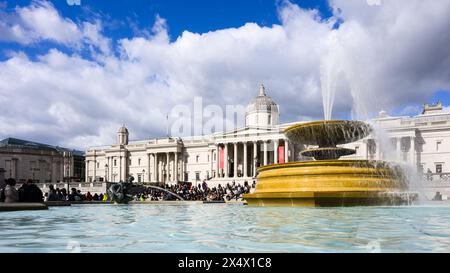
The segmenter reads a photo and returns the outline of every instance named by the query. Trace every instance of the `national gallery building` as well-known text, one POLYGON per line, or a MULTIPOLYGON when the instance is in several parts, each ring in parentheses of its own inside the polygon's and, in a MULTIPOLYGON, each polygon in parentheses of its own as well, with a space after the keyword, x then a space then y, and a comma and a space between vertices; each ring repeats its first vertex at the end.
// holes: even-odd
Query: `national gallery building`
MULTIPOLYGON (((184 138, 163 138, 129 142, 129 130, 122 126, 117 133, 117 143, 109 146, 89 148, 86 152, 86 182, 106 181, 111 182, 125 181, 130 175, 134 177, 136 182, 159 182, 166 183, 189 182, 196 184, 206 180, 209 185, 225 184, 234 181, 241 184, 245 181, 252 183, 258 167, 263 165, 313 159, 301 157, 300 152, 307 147, 289 142, 283 133, 284 129, 299 122, 279 124, 279 107, 266 92, 265 88, 261 85, 258 96, 247 105, 245 127, 231 131, 217 133, 207 136, 184 138)), ((407 162, 425 172, 441 173, 450 172, 450 113, 443 112, 441 103, 434 105, 425 105, 422 114, 414 117, 390 117, 382 111, 377 119, 372 120, 374 125, 385 129, 389 143, 381 145, 375 136, 370 136, 357 142, 344 145, 357 151, 355 155, 345 157, 341 159, 398 159, 407 162)))

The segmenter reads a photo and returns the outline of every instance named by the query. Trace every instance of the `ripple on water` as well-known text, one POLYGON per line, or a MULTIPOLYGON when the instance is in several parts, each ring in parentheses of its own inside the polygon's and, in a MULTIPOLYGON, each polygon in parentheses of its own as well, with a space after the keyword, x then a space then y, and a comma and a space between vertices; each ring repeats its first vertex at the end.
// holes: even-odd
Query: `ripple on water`
POLYGON ((73 250, 69 245, 75 243, 82 252, 362 252, 371 250, 370 246, 375 245, 380 247, 379 251, 392 252, 428 252, 435 251, 450 252, 450 210, 446 207, 366 207, 344 208, 257 208, 244 206, 216 205, 136 205, 122 206, 100 205, 83 205, 68 207, 52 207, 49 211, 19 212, 3 213, 0 219, 0 229, 3 233, 0 239, 0 252, 64 252, 73 250))

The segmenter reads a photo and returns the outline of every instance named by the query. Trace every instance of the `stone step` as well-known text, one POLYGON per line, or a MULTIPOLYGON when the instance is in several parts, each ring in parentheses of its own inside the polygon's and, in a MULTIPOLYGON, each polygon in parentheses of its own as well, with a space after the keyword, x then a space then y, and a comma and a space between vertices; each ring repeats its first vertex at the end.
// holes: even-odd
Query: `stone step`
POLYGON ((0 212, 11 211, 16 211, 35 210, 47 210, 48 208, 48 206, 42 203, 0 203, 0 212))

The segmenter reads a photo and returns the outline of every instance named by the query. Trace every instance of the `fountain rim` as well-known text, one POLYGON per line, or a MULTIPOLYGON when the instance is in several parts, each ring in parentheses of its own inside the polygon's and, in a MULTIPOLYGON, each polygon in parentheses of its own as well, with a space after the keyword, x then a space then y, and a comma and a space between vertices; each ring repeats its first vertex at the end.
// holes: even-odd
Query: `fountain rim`
MULTIPOLYGON (((379 160, 361 160, 353 159, 355 160, 350 159, 340 160, 330 160, 321 160, 301 161, 273 164, 262 166, 257 169, 259 173, 260 172, 275 169, 283 168, 298 167, 324 166, 358 166, 358 164, 361 164, 361 167, 372 167, 378 164, 383 164, 390 167, 397 167, 397 164, 394 162, 379 160), (389 165, 393 163, 395 165, 389 165)), ((382 168, 384 166, 376 166, 382 168)))
POLYGON ((285 134, 291 131, 297 130, 298 128, 313 127, 318 125, 322 125, 326 124, 327 125, 334 124, 351 123, 355 123, 366 124, 365 122, 357 120, 317 120, 315 121, 309 121, 292 125, 284 129, 285 134))

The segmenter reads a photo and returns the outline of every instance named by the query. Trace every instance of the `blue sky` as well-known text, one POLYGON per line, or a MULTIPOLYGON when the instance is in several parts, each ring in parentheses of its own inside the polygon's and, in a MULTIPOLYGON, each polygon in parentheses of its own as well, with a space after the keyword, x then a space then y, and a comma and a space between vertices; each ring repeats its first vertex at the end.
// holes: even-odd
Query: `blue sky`
POLYGON ((200 0, 106 1, 81 0, 81 5, 69 5, 66 0, 22 0, 5 2, 0 0, 0 104, 7 105, 0 117, 0 138, 16 137, 83 149, 88 145, 101 145, 114 142, 116 129, 124 123, 130 128, 132 140, 163 136, 166 131, 165 116, 179 105, 192 109, 193 98, 201 97, 206 105, 240 105, 244 107, 257 94, 259 85, 264 83, 270 96, 280 105, 282 122, 323 118, 322 88, 324 72, 329 65, 331 71, 327 83, 335 87, 333 118, 369 119, 383 109, 392 115, 418 115, 423 104, 439 101, 450 106, 450 31, 450 0, 427 2, 420 0, 379 1, 373 0, 200 0))
MULTIPOLYGON (((274 24, 281 24, 277 12, 281 0, 229 0, 225 1, 215 0, 192 0, 188 1, 176 0, 140 0, 128 1, 112 0, 105 1, 81 0, 80 5, 69 5, 73 0, 52 0, 53 4, 62 15, 75 21, 84 20, 88 21, 98 18, 102 19, 105 27, 104 34, 114 40, 133 37, 151 29, 154 24, 157 15, 167 20, 169 34, 172 41, 176 39, 186 30, 197 33, 204 33, 222 29, 239 27, 249 22, 253 22, 259 25, 269 27, 274 24)), ((14 43, 0 44, 1 59, 7 58, 6 52, 12 49, 25 51, 31 55, 41 54, 52 47, 56 47, 64 52, 65 48, 46 42, 29 46, 21 46, 14 43)), ((318 10, 323 18, 329 18, 332 14, 327 0, 296 0, 291 2, 304 8, 318 10)), ((28 0, 17 0, 2 3, 10 12, 17 6, 28 6, 32 1, 28 0)))

